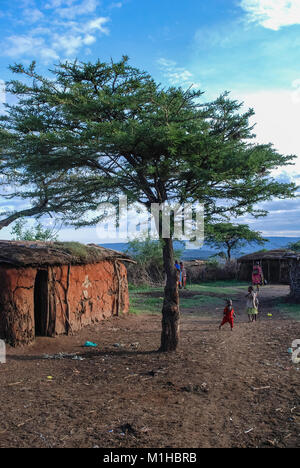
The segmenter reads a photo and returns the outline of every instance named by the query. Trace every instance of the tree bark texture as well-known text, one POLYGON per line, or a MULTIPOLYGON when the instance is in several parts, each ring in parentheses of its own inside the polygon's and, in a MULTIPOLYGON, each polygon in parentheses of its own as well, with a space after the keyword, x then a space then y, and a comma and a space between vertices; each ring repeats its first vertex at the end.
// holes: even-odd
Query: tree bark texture
POLYGON ((176 351, 179 342, 180 328, 179 294, 178 289, 178 273, 174 265, 174 259, 173 242, 171 238, 169 239, 163 239, 163 257, 166 276, 166 284, 164 294, 164 299, 162 311, 162 322, 161 345, 159 351, 164 352, 176 351))

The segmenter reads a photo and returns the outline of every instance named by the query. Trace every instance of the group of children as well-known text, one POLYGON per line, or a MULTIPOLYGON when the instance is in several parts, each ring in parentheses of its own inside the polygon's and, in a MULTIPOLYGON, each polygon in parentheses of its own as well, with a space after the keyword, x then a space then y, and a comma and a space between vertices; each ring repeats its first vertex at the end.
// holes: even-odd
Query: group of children
MULTIPOLYGON (((253 286, 248 287, 248 294, 245 296, 247 300, 246 303, 246 308, 248 316, 249 323, 257 320, 259 300, 258 302, 258 292, 255 292, 253 286)), ((233 330, 235 314, 233 307, 233 303, 231 299, 226 299, 226 306, 224 312, 223 319, 219 327, 220 330, 224 324, 229 323, 232 331, 233 330)))
MULTIPOLYGON (((264 281, 263 277, 263 273, 258 261, 253 267, 252 280, 252 286, 249 286, 247 295, 246 296, 246 309, 248 316, 249 323, 256 322, 258 314, 258 310, 259 302, 258 297, 259 287, 264 281), (256 293, 254 290, 254 286, 256 286, 256 293)), ((228 323, 230 324, 231 330, 233 330, 235 314, 233 307, 233 303, 231 299, 226 299, 226 306, 224 312, 223 319, 219 327, 220 330, 224 324, 228 323)), ((186 281, 187 277, 185 268, 182 261, 179 264, 177 260, 175 262, 175 267, 178 273, 178 285, 180 289, 186 289, 186 281)))
MULTIPOLYGON (((264 278, 263 272, 259 262, 258 261, 253 265, 252 278, 252 285, 248 289, 248 293, 246 296, 246 309, 248 316, 249 323, 252 322, 256 322, 258 314, 258 310, 259 304, 258 295, 260 286, 267 283, 264 278), (256 288, 256 293, 254 289, 254 288, 256 288)), ((233 331, 233 327, 235 315, 233 307, 232 300, 228 299, 226 302, 226 306, 224 310, 224 314, 223 319, 219 327, 219 330, 225 323, 229 323, 233 331)))

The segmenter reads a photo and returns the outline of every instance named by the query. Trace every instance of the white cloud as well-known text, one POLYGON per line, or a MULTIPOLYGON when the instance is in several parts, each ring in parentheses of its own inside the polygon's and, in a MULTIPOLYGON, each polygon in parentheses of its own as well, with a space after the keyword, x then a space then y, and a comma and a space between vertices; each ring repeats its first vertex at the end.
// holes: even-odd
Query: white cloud
MULTIPOLYGON (((244 101, 246 108, 250 107, 254 109, 255 113, 253 120, 257 124, 254 131, 257 136, 258 143, 272 143, 277 151, 286 155, 293 154, 298 156, 294 166, 289 166, 283 170, 278 168, 277 174, 286 174, 294 179, 300 172, 300 146, 299 133, 300 111, 300 101, 295 100, 293 96, 294 91, 291 86, 291 90, 264 90, 250 93, 240 94, 236 97, 241 101, 244 101)), ((237 95, 233 94, 234 99, 237 95)))
POLYGON ((87 31, 88 30, 98 30, 104 34, 108 34, 109 31, 108 30, 104 25, 109 21, 109 18, 105 17, 98 17, 88 22, 85 27, 87 31))
POLYGON ((26 21, 26 22, 35 23, 43 19, 44 17, 44 15, 39 9, 35 8, 31 8, 29 9, 25 9, 24 12, 24 17, 26 21))
POLYGON ((96 40, 95 36, 93 36, 89 34, 87 35, 83 38, 83 43, 86 45, 90 45, 96 41, 96 40))
POLYGON ((33 50, 36 55, 40 57, 46 61, 56 59, 58 59, 58 55, 54 49, 48 47, 46 43, 44 38, 40 37, 36 37, 20 35, 18 35, 8 37, 6 41, 6 45, 5 54, 11 57, 17 57, 32 56, 33 50))
POLYGON ((68 6, 68 7, 71 6, 74 2, 74 0, 50 0, 45 6, 46 9, 59 8, 57 7, 68 6))
POLYGON ((29 26, 21 35, 17 33, 3 39, 0 44, 0 55, 5 55, 14 58, 20 58, 24 61, 27 57, 31 58, 40 59, 47 64, 54 60, 61 59, 71 59, 77 55, 81 49, 87 51, 86 47, 94 44, 99 36, 110 34, 107 25, 111 18, 97 15, 98 0, 84 0, 79 2, 75 0, 50 0, 40 9, 47 9, 47 14, 35 8, 34 4, 26 3, 26 8, 22 12, 22 21, 29 26))
POLYGON ((268 29, 274 30, 278 30, 282 27, 300 24, 300 0, 242 0, 239 5, 247 12, 249 21, 259 22, 259 24, 268 29))
POLYGON ((81 36, 77 36, 69 34, 65 35, 61 35, 57 34, 54 36, 54 40, 53 47, 57 50, 62 50, 66 54, 69 56, 73 56, 78 50, 81 47, 83 39, 81 36))
POLYGON ((0 81, 0 105, 4 103, 6 103, 6 90, 5 83, 1 78, 0 81))
POLYGON ((30 51, 32 52, 32 48, 38 48, 43 44, 43 40, 39 38, 35 40, 31 37, 18 35, 14 35, 7 38, 6 45, 6 55, 13 57, 25 55, 30 51))
POLYGON ((104 26, 110 19, 103 17, 99 17, 89 21, 85 23, 78 24, 78 23, 71 22, 66 25, 66 33, 58 33, 52 34, 52 43, 54 50, 61 52, 66 55, 72 57, 77 54, 80 49, 84 46, 88 46, 96 42, 96 36, 90 32, 97 32, 101 34, 108 34, 109 30, 104 26))
POLYGON ((179 67, 175 61, 169 60, 164 58, 160 58, 157 62, 159 66, 163 73, 163 75, 170 85, 175 86, 198 88, 201 87, 199 83, 194 82, 193 77, 193 73, 183 67, 179 67))
POLYGON ((42 47, 39 52, 40 55, 44 62, 48 63, 51 61, 60 59, 59 58, 59 56, 56 51, 50 48, 46 47, 42 47))
POLYGON ((176 62, 174 61, 163 58, 160 58, 157 62, 160 66, 168 68, 174 68, 176 66, 176 62))
POLYGON ((77 4, 72 3, 70 6, 65 7, 61 8, 57 8, 55 11, 60 17, 70 19, 74 18, 78 16, 85 15, 95 12, 96 9, 98 5, 98 1, 96 0, 83 0, 81 3, 77 4))
POLYGON ((112 9, 115 8, 121 8, 123 6, 122 2, 115 2, 113 3, 108 7, 112 9))
POLYGON ((96 41, 96 37, 90 34, 82 35, 71 35, 73 34, 60 35, 56 34, 53 38, 54 39, 53 46, 55 50, 60 50, 68 56, 74 56, 83 45, 90 45, 96 41))
MULTIPOLYGON (((259 143, 272 143, 277 151, 282 154, 287 155, 294 154, 298 158, 294 161, 295 165, 277 169, 272 172, 273 176, 279 180, 288 182, 292 181, 299 185, 300 163, 300 141, 298 137, 299 133, 300 111, 300 98, 298 102, 293 96, 295 89, 291 84, 291 90, 262 90, 250 93, 238 94, 232 93, 232 98, 237 99, 244 102, 246 108, 250 107, 254 109, 255 115, 252 122, 257 124, 253 132, 257 135, 256 141, 259 143)), ((259 207, 268 211, 269 213, 267 217, 256 220, 250 217, 243 217, 239 219, 239 222, 250 224, 256 230, 262 231, 264 235, 283 236, 300 236, 300 203, 299 199, 275 200, 261 204, 259 207)))

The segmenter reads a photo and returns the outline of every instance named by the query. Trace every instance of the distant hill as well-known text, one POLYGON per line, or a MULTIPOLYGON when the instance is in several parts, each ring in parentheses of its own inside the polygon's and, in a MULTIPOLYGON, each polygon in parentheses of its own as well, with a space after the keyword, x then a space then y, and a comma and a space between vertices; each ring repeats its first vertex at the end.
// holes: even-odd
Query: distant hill
MULTIPOLYGON (((285 248, 291 243, 294 243, 300 240, 300 237, 266 237, 268 240, 265 245, 262 246, 255 243, 248 245, 239 251, 238 252, 234 252, 234 256, 237 257, 255 252, 262 249, 266 249, 271 250, 285 248)), ((191 250, 189 249, 185 249, 182 256, 182 259, 187 260, 197 259, 201 259, 205 260, 216 253, 217 251, 204 244, 204 246, 200 249, 191 250)), ((105 247, 120 251, 121 252, 125 251, 128 247, 128 243, 109 243, 105 244, 100 244, 105 247)), ((174 242, 175 248, 182 249, 183 247, 182 243, 174 242)))

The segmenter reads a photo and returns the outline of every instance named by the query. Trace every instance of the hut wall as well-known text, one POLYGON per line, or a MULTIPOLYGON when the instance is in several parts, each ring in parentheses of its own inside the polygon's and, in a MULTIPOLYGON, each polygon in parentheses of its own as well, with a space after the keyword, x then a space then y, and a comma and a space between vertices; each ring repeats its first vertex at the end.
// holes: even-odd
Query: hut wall
POLYGON ((36 274, 36 269, 32 268, 12 268, 5 266, 1 266, 0 271, 0 336, 8 341, 11 345, 22 344, 28 344, 35 338, 34 323, 34 286, 36 274))
POLYGON ((251 285, 252 277, 253 263, 252 261, 250 262, 241 262, 239 267, 238 274, 238 279, 241 281, 246 281, 250 283, 251 285))
POLYGON ((263 260, 261 263, 264 276, 265 279, 270 283, 276 284, 280 283, 280 260, 275 260, 272 259, 268 260, 263 260))
POLYGON ((74 266, 69 267, 65 265, 60 267, 53 267, 49 268, 50 287, 55 298, 51 306, 56 308, 56 318, 55 333, 60 334, 64 333, 70 329, 75 332, 86 325, 100 321, 113 315, 120 313, 127 313, 129 309, 129 300, 126 267, 122 264, 115 265, 113 262, 104 261, 98 264, 74 266), (120 278, 120 297, 119 294, 119 287, 118 274, 120 278), (119 269, 118 273, 115 268, 119 269))
MULTIPOLYGON (((270 259, 263 259, 261 262, 264 277, 270 284, 289 284, 290 280, 289 273, 289 265, 287 261, 270 259)), ((252 272, 255 261, 250 260, 248 261, 240 262, 239 270, 238 275, 238 279, 242 281, 248 281, 250 284, 252 280, 252 272)))
POLYGON ((300 260, 295 260, 291 262, 290 272, 291 280, 291 286, 290 284, 291 292, 291 296, 297 300, 298 301, 300 301, 300 260))
POLYGON ((13 268, 6 266, 0 266, 0 338, 5 338, 12 346, 30 344, 36 336, 37 321, 41 318, 37 314, 36 302, 43 304, 37 312, 44 315, 43 335, 52 336, 72 331, 77 331, 84 326, 91 324, 120 313, 127 313, 129 309, 129 300, 126 268, 122 263, 109 261, 103 261, 95 264, 64 266, 54 266, 42 268, 13 268), (37 289, 36 284, 37 275, 41 270, 45 272, 47 279, 47 283, 43 290, 44 297, 37 289))

